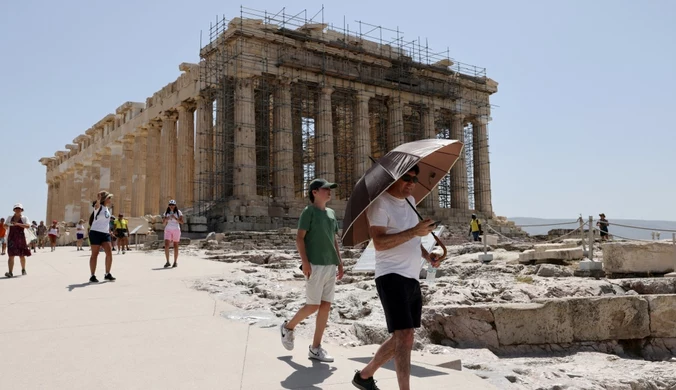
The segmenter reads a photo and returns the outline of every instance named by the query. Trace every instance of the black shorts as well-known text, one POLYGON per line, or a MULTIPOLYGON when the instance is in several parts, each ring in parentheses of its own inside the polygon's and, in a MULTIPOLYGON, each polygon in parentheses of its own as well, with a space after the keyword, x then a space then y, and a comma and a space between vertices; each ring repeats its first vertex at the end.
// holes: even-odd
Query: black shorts
POLYGON ((111 235, 107 233, 104 233, 92 230, 91 232, 90 230, 89 237, 90 245, 95 245, 99 246, 103 244, 105 242, 111 242, 111 235))
POLYGON ((608 236, 608 231, 600 230, 600 235, 601 237, 608 236))
POLYGON ((422 307, 423 301, 419 281, 415 279, 409 278, 396 274, 386 274, 375 279, 377 289, 385 314, 388 332, 392 333, 397 330, 401 330, 417 328, 421 326, 422 307))
POLYGON ((127 229, 117 229, 116 232, 116 236, 119 238, 123 238, 127 236, 127 229))

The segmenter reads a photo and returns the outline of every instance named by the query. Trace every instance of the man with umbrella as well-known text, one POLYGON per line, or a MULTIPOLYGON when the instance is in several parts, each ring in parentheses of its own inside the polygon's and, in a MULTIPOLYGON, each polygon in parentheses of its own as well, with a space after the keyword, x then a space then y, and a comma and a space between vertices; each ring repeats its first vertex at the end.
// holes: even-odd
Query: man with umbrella
POLYGON ((353 246, 372 239, 375 247, 376 257, 375 266, 376 286, 384 311, 388 330, 391 335, 381 346, 366 367, 354 375, 352 382, 354 386, 362 390, 377 390, 373 376, 378 368, 393 358, 400 390, 410 390, 410 357, 414 339, 414 329, 420 327, 423 303, 419 280, 422 257, 436 269, 446 254, 446 249, 433 231, 438 223, 421 217, 414 205, 420 203, 449 171, 462 153, 463 144, 454 140, 428 139, 403 144, 388 153, 367 170, 357 183, 348 201, 343 222, 343 245, 353 246), (422 238, 430 233, 444 251, 441 257, 428 253, 422 245, 422 238))

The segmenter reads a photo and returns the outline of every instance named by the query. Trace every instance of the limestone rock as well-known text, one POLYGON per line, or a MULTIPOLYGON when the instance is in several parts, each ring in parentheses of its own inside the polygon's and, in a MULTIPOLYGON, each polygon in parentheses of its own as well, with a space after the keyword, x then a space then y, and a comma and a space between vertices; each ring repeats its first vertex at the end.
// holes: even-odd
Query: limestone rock
POLYGON ((491 308, 495 321, 496 329, 499 336, 500 345, 537 344, 550 344, 569 343, 574 339, 572 322, 569 313, 569 303, 565 300, 550 300, 540 303, 518 304, 509 304, 491 308))
POLYGON ((676 278, 642 278, 640 279, 620 279, 613 282, 626 290, 633 290, 642 295, 651 294, 676 294, 676 278))
POLYGON ((610 274, 654 273, 658 273, 662 274, 674 271, 674 255, 675 251, 674 247, 671 243, 657 242, 610 242, 602 245, 603 255, 603 262, 605 271, 610 274))
POLYGON ((385 326, 376 326, 367 324, 363 322, 354 322, 353 325, 353 330, 356 336, 359 340, 365 344, 381 344, 389 338, 389 334, 385 326))
POLYGON ((579 298, 570 298, 564 299, 570 306, 575 341, 596 341, 607 340, 640 339, 650 335, 650 318, 648 302, 643 298, 635 296, 627 296, 609 297, 579 298))
POLYGON ((676 295, 654 295, 652 296, 647 296, 646 299, 649 303, 650 315, 650 335, 653 337, 668 338, 676 338, 676 295))
POLYGON ((550 264, 541 264, 538 269, 536 275, 542 277, 569 277, 573 276, 573 272, 568 269, 561 266, 554 265, 550 264))
POLYGON ((497 333, 495 329, 493 315, 489 307, 483 306, 444 306, 446 307, 437 306, 424 308, 422 324, 430 333, 430 337, 438 344, 447 339, 454 347, 469 348, 483 347, 496 348, 499 346, 497 333))

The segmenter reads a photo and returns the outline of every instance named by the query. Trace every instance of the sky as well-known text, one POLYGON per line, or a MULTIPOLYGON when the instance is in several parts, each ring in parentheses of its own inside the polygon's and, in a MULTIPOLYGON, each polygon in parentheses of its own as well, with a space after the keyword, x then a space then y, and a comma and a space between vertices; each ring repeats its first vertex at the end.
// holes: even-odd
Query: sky
MULTIPOLYGON (((492 121, 489 125, 493 208, 497 215, 548 218, 574 218, 603 212, 610 218, 676 220, 676 207, 670 205, 676 189, 671 170, 676 164, 676 129, 671 117, 676 110, 676 1, 581 0, 553 1, 496 0, 388 2, 385 8, 382 3, 350 0, 325 1, 324 21, 342 26, 358 20, 402 31, 405 40, 426 39, 436 51, 448 50, 454 60, 486 68, 488 76, 499 83, 498 92, 492 96, 492 121)), ((52 155, 126 101, 142 101, 179 76, 179 63, 199 61, 200 36, 219 15, 229 18, 239 16, 239 4, 212 0, 176 1, 118 0, 114 2, 5 0, 0 13, 0 143, 4 149, 0 215, 10 215, 13 203, 22 202, 30 219, 45 219, 47 191, 44 168, 37 160, 52 155)), ((316 12, 322 7, 315 2, 287 1, 285 13, 316 12)), ((272 1, 248 1, 246 7, 278 13, 283 4, 272 1)))

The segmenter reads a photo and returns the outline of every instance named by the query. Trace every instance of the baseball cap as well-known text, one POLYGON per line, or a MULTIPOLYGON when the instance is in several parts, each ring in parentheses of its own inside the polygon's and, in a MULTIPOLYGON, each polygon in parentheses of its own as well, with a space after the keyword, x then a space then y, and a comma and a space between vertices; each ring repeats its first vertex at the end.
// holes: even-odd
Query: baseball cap
POLYGON ((12 210, 14 210, 18 208, 22 210, 23 212, 23 207, 21 203, 16 203, 13 208, 12 210))
POLYGON ((328 182, 327 180, 321 178, 317 178, 310 183, 310 191, 319 190, 317 189, 324 188, 333 189, 338 187, 339 186, 335 183, 328 182))

